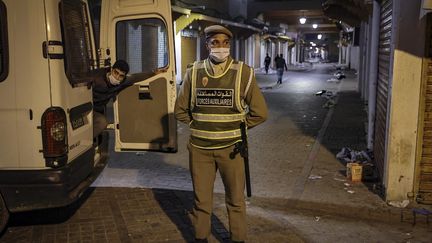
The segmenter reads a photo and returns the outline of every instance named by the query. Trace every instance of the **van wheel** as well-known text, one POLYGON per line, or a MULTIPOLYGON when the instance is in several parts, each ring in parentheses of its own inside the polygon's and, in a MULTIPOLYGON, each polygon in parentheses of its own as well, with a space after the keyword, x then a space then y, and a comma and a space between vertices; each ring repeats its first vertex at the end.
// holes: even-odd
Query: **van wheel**
POLYGON ((1 234, 5 228, 7 224, 9 217, 9 212, 3 199, 2 195, 0 193, 0 236, 1 234))

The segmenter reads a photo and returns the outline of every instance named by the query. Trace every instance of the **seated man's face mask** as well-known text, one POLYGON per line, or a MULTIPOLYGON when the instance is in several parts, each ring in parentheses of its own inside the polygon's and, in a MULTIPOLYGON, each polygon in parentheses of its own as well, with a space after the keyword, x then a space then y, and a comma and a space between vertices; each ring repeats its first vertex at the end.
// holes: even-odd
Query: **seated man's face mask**
POLYGON ((125 72, 122 71, 116 68, 115 68, 109 73, 108 77, 109 81, 112 85, 118 85, 124 80, 126 75, 125 72))

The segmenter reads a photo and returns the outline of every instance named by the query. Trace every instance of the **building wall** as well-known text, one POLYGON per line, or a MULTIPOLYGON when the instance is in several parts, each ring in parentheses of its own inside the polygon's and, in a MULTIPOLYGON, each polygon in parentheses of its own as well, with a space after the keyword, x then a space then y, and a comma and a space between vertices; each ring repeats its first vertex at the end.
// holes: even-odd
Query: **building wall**
POLYGON ((295 65, 296 63, 296 55, 297 55, 296 51, 296 47, 295 46, 290 49, 291 50, 290 53, 291 54, 290 59, 290 64, 291 64, 295 65))
POLYGON ((264 67, 264 59, 266 55, 267 51, 267 45, 265 40, 260 40, 260 53, 259 66, 257 67, 262 68, 264 67))
POLYGON ((181 43, 181 54, 182 52, 181 59, 181 75, 183 78, 186 72, 187 66, 197 60, 197 38, 195 37, 180 37, 182 38, 181 43))
POLYGON ((351 69, 353 69, 357 71, 359 71, 360 53, 359 46, 351 46, 350 49, 351 47, 350 53, 350 57, 351 69))
POLYGON ((328 60, 331 62, 338 62, 339 58, 339 48, 336 43, 333 43, 333 42, 328 45, 328 60))
POLYGON ((253 58, 252 58, 254 53, 252 49, 252 37, 250 37, 246 39, 245 38, 244 43, 245 43, 244 58, 242 61, 246 64, 250 66, 253 66, 253 58))
POLYGON ((274 69, 276 68, 275 62, 274 60, 276 56, 277 55, 279 54, 277 50, 277 43, 273 41, 271 41, 271 50, 270 54, 272 61, 271 59, 271 63, 270 67, 274 69))
POLYGON ((289 57, 288 48, 288 44, 289 43, 285 42, 280 43, 282 44, 282 48, 281 53, 283 53, 283 56, 287 63, 288 63, 289 57))
POLYGON ((399 201, 407 199, 407 193, 413 192, 414 180, 414 173, 416 157, 416 145, 419 113, 420 93, 422 73, 422 60, 424 50, 425 38, 425 21, 419 18, 420 6, 421 0, 394 0, 394 42, 395 47, 393 69, 391 87, 388 145, 386 164, 387 176, 384 182, 386 189, 386 201, 399 201))
POLYGON ((256 34, 257 35, 253 35, 254 47, 254 68, 260 68, 262 64, 263 66, 263 61, 260 60, 264 60, 265 54, 264 52, 264 56, 262 56, 261 49, 261 45, 260 36, 256 34))
POLYGON ((370 79, 372 51, 372 27, 373 29, 372 20, 372 13, 369 17, 367 24, 367 31, 366 29, 365 34, 367 37, 366 50, 366 54, 365 61, 364 63, 366 72, 364 74, 364 87, 363 85, 361 96, 365 103, 368 103, 370 98, 369 95, 370 91, 369 90, 371 80, 370 79))

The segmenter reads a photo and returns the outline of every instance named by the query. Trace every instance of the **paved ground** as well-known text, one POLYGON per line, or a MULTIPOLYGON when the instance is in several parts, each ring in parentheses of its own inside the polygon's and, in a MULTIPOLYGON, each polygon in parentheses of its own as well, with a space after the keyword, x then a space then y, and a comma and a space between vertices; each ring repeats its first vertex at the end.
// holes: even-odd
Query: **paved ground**
MULTIPOLYGON (((372 190, 377 183, 352 183, 345 180, 345 166, 334 157, 343 146, 361 150, 365 148, 365 127, 366 115, 356 87, 355 74, 347 71, 347 78, 342 82, 327 82, 334 72, 333 65, 327 64, 304 68, 292 68, 284 77, 283 86, 275 86, 276 74, 256 74, 270 109, 269 121, 250 131, 250 156, 253 196, 248 202, 249 242, 429 242, 432 237, 432 225, 427 225, 424 218, 420 217, 415 227, 411 225, 413 220, 409 210, 404 210, 405 222, 400 222, 400 210, 387 206, 379 196, 379 190, 372 190), (314 95, 321 89, 339 93, 334 99, 338 105, 324 109, 329 100, 324 97, 314 95)), ((10 226, 1 238, 0 242, 190 242, 193 233, 187 215, 191 207, 192 188, 188 168, 186 144, 189 133, 186 126, 178 125, 179 151, 175 154, 149 153, 112 153, 107 167, 84 199, 68 208, 12 215, 10 226)), ((223 201, 223 185, 218 177, 215 184, 215 197, 212 242, 224 242, 228 239, 227 218, 223 201)))
MULTIPOLYGON (((188 191, 135 188, 108 188, 98 187, 89 192, 84 199, 68 208, 64 208, 57 210, 48 210, 14 215, 5 234, 0 238, 0 242, 123 242, 192 242, 192 230, 187 214, 191 206, 192 193, 188 191)), ((430 242, 430 231, 424 222, 413 228, 409 223, 388 224, 338 217, 331 214, 309 212, 287 208, 269 208, 272 204, 272 200, 261 199, 257 200, 253 199, 248 204, 248 242, 346 242, 430 242)), ((223 195, 216 193, 214 215, 212 220, 213 228, 210 242, 228 242, 227 219, 223 202, 223 195)))

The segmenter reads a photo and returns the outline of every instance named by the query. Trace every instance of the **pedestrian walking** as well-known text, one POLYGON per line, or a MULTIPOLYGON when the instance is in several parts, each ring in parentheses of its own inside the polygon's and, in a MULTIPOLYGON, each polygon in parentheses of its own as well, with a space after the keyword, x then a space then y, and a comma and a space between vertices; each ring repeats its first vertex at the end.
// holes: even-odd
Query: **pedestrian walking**
POLYGON ((194 207, 190 217, 194 227, 196 242, 206 242, 211 232, 211 223, 213 192, 214 182, 218 170, 224 184, 229 222, 229 229, 232 242, 244 242, 246 238, 246 211, 244 194, 245 182, 244 162, 239 153, 233 153, 237 143, 242 142, 240 126, 244 121, 249 129, 265 121, 267 117, 267 107, 263 96, 257 84, 253 69, 240 61, 234 60, 230 57, 230 42, 233 35, 229 29, 219 25, 213 25, 204 29, 206 37, 205 47, 209 50, 209 57, 204 60, 195 62, 188 66, 175 106, 175 119, 190 125, 191 135, 188 145, 189 153, 189 164, 194 190, 194 207))
POLYGON ((279 57, 279 55, 277 53, 276 56, 274 59, 274 63, 277 63, 277 61, 279 57))
POLYGON ((277 84, 282 84, 282 79, 284 71, 284 68, 287 72, 288 71, 285 59, 284 59, 282 54, 280 54, 278 58, 276 60, 276 66, 278 79, 277 84))
POLYGON ((271 59, 268 53, 267 53, 265 58, 264 61, 265 69, 267 75, 268 73, 269 68, 271 61, 271 59))

